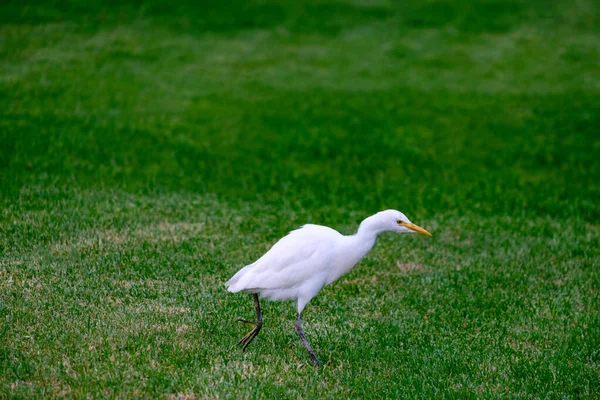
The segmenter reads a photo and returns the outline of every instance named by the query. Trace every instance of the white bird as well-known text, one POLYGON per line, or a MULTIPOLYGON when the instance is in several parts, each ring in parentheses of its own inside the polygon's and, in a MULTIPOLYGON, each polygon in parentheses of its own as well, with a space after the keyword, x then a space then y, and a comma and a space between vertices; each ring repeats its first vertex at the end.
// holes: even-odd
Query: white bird
POLYGON ((256 311, 257 321, 238 319, 238 321, 253 325, 253 329, 238 342, 243 352, 261 330, 263 321, 258 295, 271 300, 294 300, 298 312, 295 326, 297 333, 307 350, 314 364, 318 366, 319 362, 305 336, 301 324, 301 315, 308 302, 326 285, 330 284, 352 269, 369 251, 374 245, 378 234, 387 231, 402 233, 417 232, 431 237, 428 231, 410 222, 404 214, 395 210, 385 210, 366 218, 360 225, 356 234, 347 236, 341 234, 335 230, 325 226, 309 224, 291 232, 272 246, 270 250, 255 262, 242 268, 226 283, 229 292, 247 292, 253 295, 256 311))

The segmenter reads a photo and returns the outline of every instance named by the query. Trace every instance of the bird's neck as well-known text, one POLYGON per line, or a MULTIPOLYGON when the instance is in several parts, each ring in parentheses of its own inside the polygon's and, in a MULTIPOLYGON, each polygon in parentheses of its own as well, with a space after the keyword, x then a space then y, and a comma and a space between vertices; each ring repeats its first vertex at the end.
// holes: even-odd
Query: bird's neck
POLYGON ((377 229, 377 223, 373 220, 369 220, 369 218, 362 222, 356 234, 343 237, 346 245, 344 252, 344 262, 339 263, 329 276, 326 283, 328 284, 336 280, 350 270, 371 250, 375 243, 377 234, 384 230, 377 229))
POLYGON ((363 220, 358 229, 356 236, 359 237, 364 238, 365 241, 370 240, 374 242, 378 234, 384 232, 385 229, 380 219, 377 214, 376 214, 363 220))
POLYGON ((374 246, 377 236, 377 235, 385 230, 379 220, 379 219, 374 216, 371 216, 363 221, 360 225, 356 234, 352 236, 356 244, 356 250, 363 255, 359 258, 361 258, 374 246))

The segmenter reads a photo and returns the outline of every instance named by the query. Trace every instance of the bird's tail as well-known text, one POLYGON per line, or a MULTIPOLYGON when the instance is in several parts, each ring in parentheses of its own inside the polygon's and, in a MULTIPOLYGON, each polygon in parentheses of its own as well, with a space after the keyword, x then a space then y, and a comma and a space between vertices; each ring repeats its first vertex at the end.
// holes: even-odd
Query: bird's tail
POLYGON ((250 267, 255 264, 250 264, 241 269, 229 280, 224 284, 228 287, 228 291, 234 293, 238 292, 244 289, 242 282, 240 282, 241 278, 245 275, 249 268, 250 267))

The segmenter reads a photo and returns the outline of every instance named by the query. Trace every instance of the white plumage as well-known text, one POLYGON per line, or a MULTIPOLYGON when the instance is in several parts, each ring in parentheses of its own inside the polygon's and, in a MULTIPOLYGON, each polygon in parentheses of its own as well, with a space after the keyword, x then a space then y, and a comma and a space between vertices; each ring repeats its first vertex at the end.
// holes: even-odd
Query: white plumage
POLYGON ((387 210, 378 213, 364 220, 355 235, 344 236, 335 230, 324 226, 309 224, 291 232, 273 245, 271 249, 255 262, 246 266, 236 273, 226 284, 230 292, 246 291, 253 294, 257 311, 257 322, 239 320, 256 326, 240 342, 244 351, 261 329, 262 323, 258 294, 271 300, 294 300, 298 313, 296 328, 314 363, 319 364, 304 336, 301 326, 301 314, 306 305, 324 286, 333 282, 346 273, 360 261, 374 245, 377 235, 383 231, 408 232, 417 232, 431 236, 429 232, 411 223, 405 215, 395 210, 387 210))

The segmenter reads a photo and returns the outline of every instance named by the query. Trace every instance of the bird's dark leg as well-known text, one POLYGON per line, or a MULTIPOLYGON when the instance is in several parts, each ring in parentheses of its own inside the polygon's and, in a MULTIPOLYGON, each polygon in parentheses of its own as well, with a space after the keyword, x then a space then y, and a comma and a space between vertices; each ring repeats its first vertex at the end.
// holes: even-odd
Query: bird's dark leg
POLYGON ((296 321, 295 326, 297 333, 308 352, 315 366, 318 366, 320 363, 316 356, 315 355, 311 347, 304 334, 301 323, 301 314, 299 313, 296 321))
POLYGON ((248 324, 254 325, 254 328, 239 341, 237 345, 241 345, 243 353, 247 347, 258 334, 262 327, 262 315, 259 301, 258 294, 254 293, 253 296, 256 309, 257 319, 256 321, 249 321, 241 318, 236 321, 242 322, 248 324))

